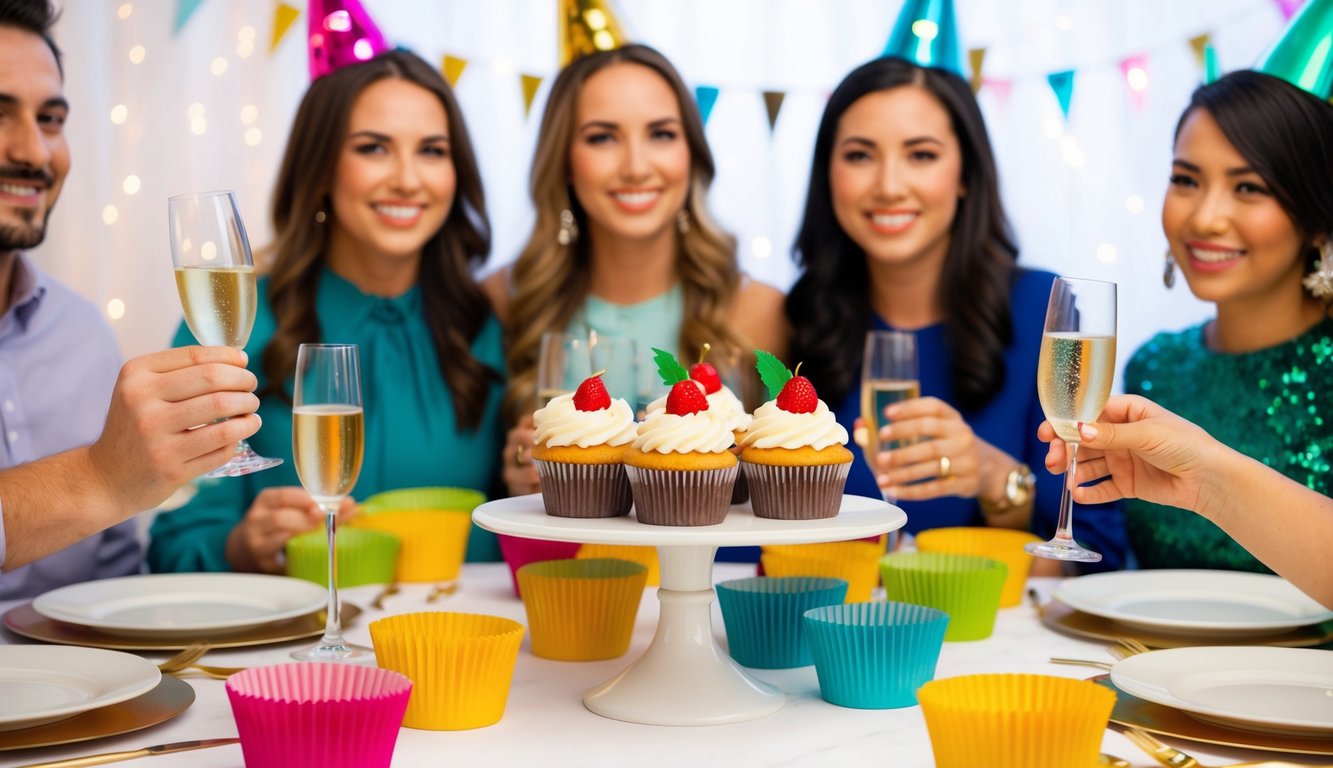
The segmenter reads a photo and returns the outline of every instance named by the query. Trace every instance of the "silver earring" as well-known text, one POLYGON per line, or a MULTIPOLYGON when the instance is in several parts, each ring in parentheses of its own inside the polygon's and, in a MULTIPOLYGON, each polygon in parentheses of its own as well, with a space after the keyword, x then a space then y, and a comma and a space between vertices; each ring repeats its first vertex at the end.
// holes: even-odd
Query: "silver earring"
POLYGON ((314 213, 314 221, 318 224, 324 224, 327 219, 327 215, 325 211, 321 208, 314 213))
POLYGON ((577 240, 579 233, 578 227, 573 212, 569 208, 565 208, 560 213, 560 222, 559 229, 557 233, 557 242, 562 246, 568 246, 577 240))
POLYGON ((1165 254, 1164 268, 1162 280, 1167 289, 1171 289, 1175 283, 1175 270, 1176 264, 1171 250, 1168 248, 1165 254))
POLYGON ((690 233, 691 225, 690 216, 687 209, 682 208, 676 215, 676 221, 679 234, 684 235, 690 233))
POLYGON ((1320 247, 1320 255, 1315 270, 1304 278, 1303 285, 1315 298, 1325 301, 1333 300, 1333 240, 1326 240, 1320 247))

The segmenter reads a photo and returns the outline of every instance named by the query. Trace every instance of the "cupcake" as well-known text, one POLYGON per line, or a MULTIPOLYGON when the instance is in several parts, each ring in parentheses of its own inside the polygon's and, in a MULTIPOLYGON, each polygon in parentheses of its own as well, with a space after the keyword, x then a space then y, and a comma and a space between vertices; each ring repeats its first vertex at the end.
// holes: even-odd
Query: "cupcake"
POLYGON ((781 519, 822 519, 836 516, 853 456, 847 448, 848 434, 816 392, 808 378, 792 374, 774 355, 757 350, 759 376, 775 398, 758 407, 741 444, 741 459, 749 486, 753 511, 757 517, 781 519))
POLYGON ((728 424, 720 414, 711 410, 703 389, 668 352, 654 349, 656 363, 665 383, 672 387, 662 410, 651 412, 638 427, 632 446, 624 455, 625 470, 630 480, 638 522, 654 525, 693 526, 718 524, 724 519, 728 509, 738 465, 736 457, 729 451, 734 439, 728 424))
POLYGON ((534 414, 535 430, 532 456, 539 475, 545 509, 549 516, 580 518, 604 518, 629 514, 632 503, 630 487, 622 465, 622 458, 635 436, 635 423, 632 409, 624 399, 610 398, 599 372, 583 381, 574 393, 557 396, 534 414))

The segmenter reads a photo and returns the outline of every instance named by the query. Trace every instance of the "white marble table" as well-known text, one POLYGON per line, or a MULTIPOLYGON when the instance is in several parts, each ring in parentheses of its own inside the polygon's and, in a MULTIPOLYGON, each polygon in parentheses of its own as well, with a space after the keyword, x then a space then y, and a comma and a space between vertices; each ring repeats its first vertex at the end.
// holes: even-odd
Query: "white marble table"
MULTIPOLYGON (((531 656, 526 639, 519 657, 505 715, 495 726, 471 731, 441 732, 402 729, 392 765, 396 768, 451 766, 519 766, 523 768, 714 765, 757 766, 894 766, 898 768, 926 768, 934 764, 920 707, 871 711, 840 708, 820 700, 814 667, 751 673, 786 693, 786 706, 768 717, 733 724, 691 727, 653 726, 617 721, 591 713, 581 702, 588 689, 612 676, 648 647, 658 622, 659 601, 651 587, 645 591, 629 653, 623 658, 592 662, 554 662, 531 656)), ((983 641, 944 644, 936 677, 987 672, 1023 672, 1078 677, 1090 677, 1096 670, 1049 664, 1050 655, 1109 660, 1100 643, 1067 637, 1042 627, 1029 605, 1001 610, 993 637, 983 641)), ((0 753, 0 768, 184 740, 233 736, 236 732, 222 681, 190 677, 198 699, 185 713, 162 725, 118 737, 59 747, 0 753)), ((367 610, 346 630, 350 640, 370 645, 368 622, 385 615, 424 610, 445 610, 487 613, 525 621, 522 604, 513 594, 504 564, 466 565, 459 592, 430 606, 424 602, 430 585, 405 585, 399 595, 386 599, 386 611, 367 610)), ((240 747, 232 746, 154 757, 125 765, 146 768, 236 768, 242 764, 240 747)), ((288 663, 288 654, 306 642, 211 652, 205 663, 231 666, 288 663)), ((1175 745, 1212 764, 1262 759, 1273 755, 1176 741, 1175 745)), ((1131 760, 1136 767, 1155 764, 1118 733, 1107 731, 1102 749, 1131 760)), ((713 573, 716 582, 753 574, 753 566, 717 564, 713 573)), ((363 587, 343 591, 344 599, 366 607, 379 588, 363 587)), ((1289 757, 1292 763, 1314 765, 1333 763, 1333 758, 1289 757)), ((1054 589, 1055 580, 1035 579, 1032 583, 1044 597, 1054 589)), ((0 630, 0 643, 29 642, 0 630)), ((725 644, 719 613, 712 622, 719 641, 725 644)), ((0 602, 0 613, 17 604, 0 602)), ((149 654, 156 661, 166 654, 149 654)))

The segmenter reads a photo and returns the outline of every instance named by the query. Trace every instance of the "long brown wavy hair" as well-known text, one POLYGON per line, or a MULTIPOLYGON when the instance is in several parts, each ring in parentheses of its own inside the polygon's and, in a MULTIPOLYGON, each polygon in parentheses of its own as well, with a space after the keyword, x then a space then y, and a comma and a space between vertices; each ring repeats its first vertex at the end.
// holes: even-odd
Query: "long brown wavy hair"
POLYGON ((414 54, 399 49, 328 74, 312 83, 298 109, 274 190, 272 216, 276 239, 270 250, 268 297, 278 325, 262 356, 262 368, 268 382, 263 393, 288 398, 282 384, 294 374, 298 344, 321 341, 322 333, 314 305, 321 268, 326 261, 329 224, 316 221, 316 214, 334 215, 329 201, 354 102, 368 86, 383 79, 398 78, 425 88, 439 98, 447 117, 451 154, 457 181, 455 200, 440 230, 424 244, 417 277, 425 317, 432 334, 441 373, 452 394, 456 422, 466 430, 478 427, 490 383, 501 380, 501 374, 475 358, 470 348, 489 314, 488 302, 471 273, 486 261, 491 237, 480 174, 460 108, 445 80, 436 70, 414 54))
POLYGON ((690 186, 684 209, 690 218, 688 231, 678 235, 677 266, 684 299, 684 319, 680 332, 680 351, 695 350, 707 341, 716 350, 711 359, 720 362, 739 359, 743 344, 727 323, 727 312, 740 285, 735 238, 719 228, 707 210, 706 195, 716 171, 697 106, 676 69, 662 54, 646 45, 632 44, 614 50, 594 53, 573 61, 556 78, 546 104, 531 172, 530 192, 536 211, 535 228, 511 271, 513 298, 506 326, 509 380, 505 398, 505 414, 512 420, 532 405, 535 395, 537 357, 543 332, 564 329, 589 296, 590 252, 586 215, 569 186, 577 102, 585 82, 595 73, 614 64, 631 63, 647 66, 661 76, 676 95, 691 159, 690 186), (582 235, 568 246, 558 244, 559 215, 566 207, 572 211, 582 235))

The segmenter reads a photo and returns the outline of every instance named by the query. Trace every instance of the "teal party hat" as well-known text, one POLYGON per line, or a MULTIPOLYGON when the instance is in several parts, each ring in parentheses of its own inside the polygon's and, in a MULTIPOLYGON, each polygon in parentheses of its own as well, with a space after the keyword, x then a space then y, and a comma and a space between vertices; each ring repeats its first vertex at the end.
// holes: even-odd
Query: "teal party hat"
MULTIPOLYGON (((882 55, 904 58, 921 66, 941 68, 952 72, 966 80, 963 52, 960 45, 953 0, 905 0, 882 55)), ((1315 2, 1333 2, 1333 0, 1311 0, 1315 2)))
POLYGON ((1280 38, 1254 68, 1259 71, 1288 81, 1322 99, 1328 99, 1333 93, 1333 0, 1306 0, 1305 4, 1292 19, 1280 38))

